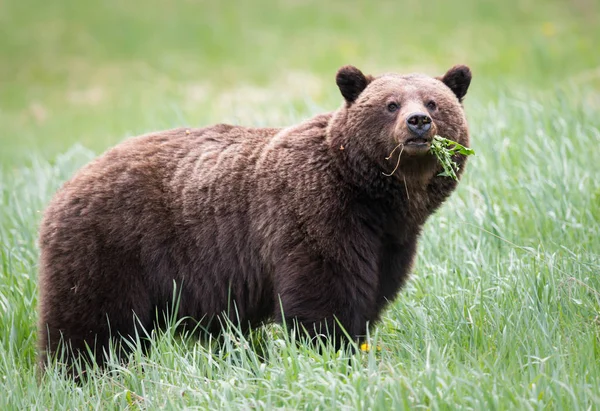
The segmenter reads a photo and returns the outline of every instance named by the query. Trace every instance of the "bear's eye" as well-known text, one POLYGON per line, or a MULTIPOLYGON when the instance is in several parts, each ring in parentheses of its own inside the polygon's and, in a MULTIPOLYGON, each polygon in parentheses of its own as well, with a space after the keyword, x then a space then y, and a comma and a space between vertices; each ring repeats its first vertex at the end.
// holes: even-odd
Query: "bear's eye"
POLYGON ((429 101, 426 105, 426 106, 430 111, 434 111, 437 107, 436 103, 433 101, 429 101))
POLYGON ((389 112, 394 112, 398 110, 399 109, 399 105, 397 103, 393 102, 387 104, 387 108, 389 112))

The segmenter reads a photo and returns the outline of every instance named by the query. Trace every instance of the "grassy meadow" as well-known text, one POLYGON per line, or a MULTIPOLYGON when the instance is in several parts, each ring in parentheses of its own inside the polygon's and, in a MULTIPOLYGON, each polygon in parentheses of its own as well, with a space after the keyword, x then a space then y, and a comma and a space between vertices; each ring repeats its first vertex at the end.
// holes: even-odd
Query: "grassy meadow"
POLYGON ((57 0, 53 2, 6 0, 0 2, 0 409, 295 409, 600 410, 600 53, 600 3, 593 0, 423 1, 226 1, 107 0, 96 3, 57 0), (170 330, 153 335, 149 355, 135 351, 126 365, 114 363, 79 386, 64 378, 60 367, 51 367, 39 384, 36 378, 37 227, 42 210, 60 184, 105 149, 128 137, 153 130, 225 122, 250 125, 288 125, 342 104, 333 78, 338 67, 351 63, 369 73, 418 71, 437 76, 456 63, 469 64, 475 76, 465 102, 475 152, 457 192, 426 225, 412 279, 371 334, 372 350, 355 356, 326 349, 321 353, 294 342, 277 326, 265 327, 246 337, 229 328, 222 341, 201 343, 170 330))

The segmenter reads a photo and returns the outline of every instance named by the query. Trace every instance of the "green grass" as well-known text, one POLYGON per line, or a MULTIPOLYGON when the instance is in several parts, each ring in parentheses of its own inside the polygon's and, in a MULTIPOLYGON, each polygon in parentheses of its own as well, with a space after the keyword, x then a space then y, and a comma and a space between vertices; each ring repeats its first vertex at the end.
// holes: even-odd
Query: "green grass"
POLYGON ((301 1, 216 2, 108 1, 95 5, 67 0, 35 4, 11 0, 0 4, 0 368, 0 409, 63 408, 154 408, 419 409, 600 409, 600 167, 597 154, 600 141, 600 59, 595 49, 600 32, 598 4, 590 1, 450 2, 321 2, 301 1), (114 364, 77 387, 52 366, 39 385, 35 376, 37 229, 41 211, 59 185, 102 150, 128 136, 155 129, 220 122, 285 125, 338 106, 341 101, 332 78, 337 67, 350 62, 370 72, 423 70, 436 75, 458 62, 471 65, 475 76, 465 104, 476 155, 471 157, 458 191, 426 225, 412 279, 374 330, 372 345, 382 348, 353 357, 326 349, 322 354, 292 342, 278 326, 258 330, 246 339, 230 328, 221 342, 200 343, 167 330, 152 337, 153 348, 147 356, 135 350, 127 366, 114 364))

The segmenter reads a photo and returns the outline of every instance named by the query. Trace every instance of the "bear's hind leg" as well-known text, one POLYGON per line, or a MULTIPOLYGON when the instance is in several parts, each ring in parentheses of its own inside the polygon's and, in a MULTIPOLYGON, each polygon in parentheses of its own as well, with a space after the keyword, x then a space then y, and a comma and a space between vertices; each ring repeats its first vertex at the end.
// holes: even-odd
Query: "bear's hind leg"
POLYGON ((48 258, 48 254, 43 251, 40 277, 39 326, 38 330, 39 346, 39 363, 43 371, 49 359, 64 362, 73 374, 74 360, 83 360, 82 367, 87 369, 86 362, 92 361, 102 367, 105 363, 107 350, 111 345, 115 346, 117 356, 121 358, 127 353, 129 346, 122 338, 134 339, 137 333, 142 339, 145 334, 142 328, 150 333, 154 325, 154 307, 150 291, 144 281, 139 268, 125 259, 105 259, 99 267, 87 267, 77 270, 68 264, 61 264, 55 259, 48 258))

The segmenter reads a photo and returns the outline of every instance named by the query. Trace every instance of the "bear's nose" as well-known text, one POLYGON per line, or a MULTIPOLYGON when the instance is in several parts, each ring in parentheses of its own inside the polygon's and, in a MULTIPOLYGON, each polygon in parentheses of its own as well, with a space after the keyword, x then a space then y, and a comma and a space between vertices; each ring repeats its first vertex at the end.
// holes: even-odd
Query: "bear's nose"
POLYGON ((430 130, 432 121, 431 117, 424 113, 413 113, 406 119, 407 125, 410 131, 418 136, 422 136, 430 130))

